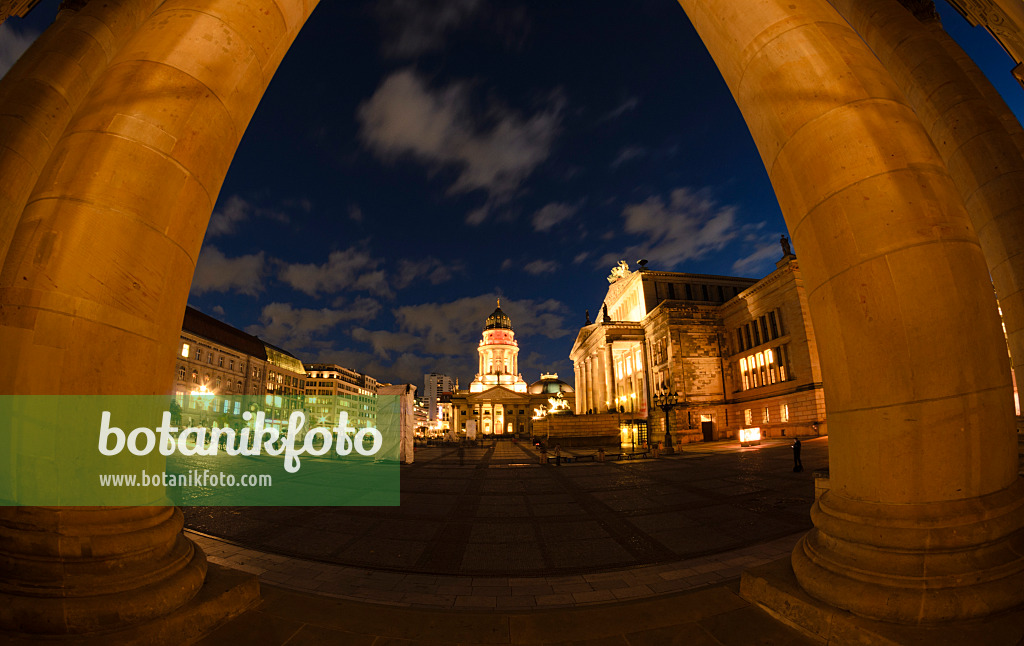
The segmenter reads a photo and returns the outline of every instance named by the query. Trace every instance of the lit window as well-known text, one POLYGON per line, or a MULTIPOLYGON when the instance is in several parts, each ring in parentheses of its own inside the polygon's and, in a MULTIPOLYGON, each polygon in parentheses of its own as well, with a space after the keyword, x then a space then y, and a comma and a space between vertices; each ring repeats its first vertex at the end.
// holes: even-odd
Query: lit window
POLYGON ((749 377, 746 358, 740 358, 740 366, 742 378, 743 386, 743 390, 746 390, 750 388, 749 381, 749 377))
POLYGON ((788 404, 782 404, 780 407, 780 415, 781 421, 785 423, 789 421, 789 415, 788 404))
POLYGON ((188 358, 189 354, 190 346, 187 342, 182 345, 181 356, 184 358, 188 358))
POLYGON ((192 382, 198 384, 199 382, 199 373, 195 370, 193 370, 191 376, 192 378, 192 382))
POLYGON ((632 359, 633 358, 629 357, 626 360, 626 373, 627 375, 631 375, 633 371, 632 364, 632 359))
POLYGON ((759 381, 758 376, 756 360, 755 355, 750 355, 747 359, 748 365, 751 375, 751 387, 756 388, 761 385, 759 381))
POLYGON ((745 424, 749 427, 752 423, 752 413, 751 409, 744 409, 744 416, 745 424))
POLYGON ((768 423, 770 420, 769 413, 769 409, 770 408, 766 407, 763 410, 763 423, 768 423))

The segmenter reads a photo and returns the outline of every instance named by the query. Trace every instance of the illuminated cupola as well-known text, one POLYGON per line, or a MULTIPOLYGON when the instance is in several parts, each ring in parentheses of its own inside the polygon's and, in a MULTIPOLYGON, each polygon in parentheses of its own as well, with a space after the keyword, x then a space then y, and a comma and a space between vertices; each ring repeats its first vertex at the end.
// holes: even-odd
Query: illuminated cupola
POLYGON ((528 386, 518 371, 518 345, 514 338, 514 333, 510 318, 501 310, 499 298, 496 308, 486 320, 478 351, 479 355, 478 372, 470 387, 470 392, 480 392, 496 386, 502 386, 517 392, 526 392, 528 386))

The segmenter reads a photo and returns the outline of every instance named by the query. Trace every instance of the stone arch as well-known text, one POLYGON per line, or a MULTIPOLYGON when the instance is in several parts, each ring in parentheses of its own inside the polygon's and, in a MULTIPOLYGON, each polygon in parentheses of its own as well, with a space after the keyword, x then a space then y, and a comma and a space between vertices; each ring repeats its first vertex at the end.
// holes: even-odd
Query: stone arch
MULTIPOLYGON (((956 181, 976 167, 977 159, 938 152, 920 113, 935 102, 912 105, 893 72, 902 63, 875 53, 836 10, 841 0, 680 0, 730 87, 764 160, 802 264, 825 375, 833 446, 832 491, 814 507, 815 528, 794 552, 794 570, 809 593, 863 615, 910 623, 978 616, 1021 602, 1018 578, 1024 564, 1010 543, 1020 536, 1022 502, 1005 356, 982 248, 964 201, 975 189, 956 181)), ((0 372, 0 392, 12 394, 162 394, 172 373, 180 319, 205 228, 237 144, 280 61, 317 0, 111 0, 85 4, 88 22, 69 14, 51 29, 88 36, 43 39, 0 86, 0 106, 17 105, 31 84, 49 84, 32 98, 0 154, 0 168, 17 168, 20 188, 10 195, 0 231, 0 342, 15 368, 0 372), (63 48, 74 64, 55 68, 46 48, 63 48)), ((0 592, 2 626, 32 632, 78 632, 107 629, 167 613, 197 593, 205 572, 204 556, 180 535, 181 514, 171 507, 129 509, 0 509, 0 536, 22 551, 0 592), (112 537, 89 572, 105 595, 78 597, 66 593, 74 586, 75 548, 92 542, 97 532, 112 537)), ((1015 239, 1005 219, 991 228, 993 241, 1015 239)), ((1012 330, 1024 330, 1023 308, 1006 313, 1012 330)), ((1019 267, 1010 263, 1006 280, 1024 285, 1019 267)), ((896 0, 877 0, 878 7, 891 10, 896 0)))

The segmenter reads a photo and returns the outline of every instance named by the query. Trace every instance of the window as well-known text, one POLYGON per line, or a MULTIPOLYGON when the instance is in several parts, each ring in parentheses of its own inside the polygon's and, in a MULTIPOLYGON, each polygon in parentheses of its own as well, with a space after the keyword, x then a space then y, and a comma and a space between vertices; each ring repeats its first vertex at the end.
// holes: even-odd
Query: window
POLYGON ((184 358, 188 358, 189 354, 190 346, 187 342, 182 345, 181 356, 184 358))
POLYGON ((760 320, 760 325, 762 334, 762 338, 766 343, 769 339, 768 332, 768 328, 765 316, 761 316, 759 320, 760 320))
POLYGON ((224 363, 224 358, 222 354, 218 359, 218 365, 219 367, 223 367, 224 363))
POLYGON ((740 369, 742 377, 743 390, 747 390, 750 388, 747 362, 746 358, 740 358, 740 369))
POLYGON ((790 378, 787 368, 788 359, 786 351, 786 345, 776 347, 778 365, 779 379, 781 381, 785 381, 790 378))
POLYGON ((194 360, 201 361, 202 355, 202 350, 196 347, 194 360))
POLYGON ((754 341, 753 345, 756 346, 760 345, 762 341, 761 340, 757 323, 756 319, 752 324, 753 334, 753 341, 754 341))
POLYGON ((208 364, 212 365, 213 363, 214 356, 212 351, 211 350, 208 354, 207 360, 208 364))
POLYGON ((751 409, 744 409, 744 420, 745 424, 749 427, 752 423, 752 413, 751 409))
POLYGON ((736 332, 737 344, 737 351, 741 352, 745 349, 744 345, 743 340, 742 328, 737 328, 736 332))
POLYGON ((768 321, 771 332, 771 338, 773 339, 778 338, 779 335, 775 312, 773 311, 768 314, 768 321))
POLYGON ((178 366, 178 380, 180 381, 184 381, 186 377, 186 370, 184 366, 178 366))
POLYGON ((746 346, 748 349, 753 347, 752 339, 750 331, 750 325, 745 323, 744 327, 746 346))
POLYGON ((196 384, 200 383, 199 382, 199 373, 195 370, 193 370, 191 374, 192 382, 196 384))
POLYGON ((788 404, 782 404, 780 407, 780 417, 781 421, 785 423, 789 421, 789 415, 788 404))
POLYGON ((230 360, 229 361, 229 370, 234 370, 234 360, 232 359, 230 360))
POLYGON ((766 361, 768 372, 769 383, 773 384, 778 381, 777 366, 775 362, 775 356, 772 350, 770 349, 765 351, 766 361))
POLYGON ((747 359, 748 367, 751 373, 751 387, 756 388, 760 386, 758 378, 758 373, 757 368, 756 359, 755 355, 750 355, 747 359))
POLYGON ((769 409, 770 408, 766 407, 763 410, 763 423, 767 424, 770 420, 769 413, 769 409))

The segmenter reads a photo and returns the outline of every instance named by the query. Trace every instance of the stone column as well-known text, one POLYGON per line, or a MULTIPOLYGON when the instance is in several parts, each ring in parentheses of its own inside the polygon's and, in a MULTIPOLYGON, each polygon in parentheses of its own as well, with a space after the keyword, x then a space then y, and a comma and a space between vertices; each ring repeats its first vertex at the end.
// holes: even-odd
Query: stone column
POLYGON ((27 200, 55 144, 97 79, 127 40, 163 0, 112 0, 108 2, 92 2, 77 10, 61 10, 54 24, 44 32, 0 81, 0 153, 0 229, 0 258, 4 257, 27 200))
POLYGON ((936 22, 930 30, 896 0, 831 0, 832 4, 859 34, 890 72, 913 107, 942 157, 958 189, 980 242, 1002 309, 1013 365, 1018 374, 1024 374, 1024 157, 1011 136, 1022 128, 999 114, 999 105, 1008 111, 1001 99, 993 103, 994 88, 984 94, 978 87, 991 86, 983 76, 969 77, 962 66, 968 66, 969 58, 958 63, 948 52, 957 45, 939 42, 940 37, 951 40, 936 22))
POLYGON ((680 0, 735 96, 765 164, 802 263, 811 317, 818 338, 829 415, 831 488, 812 508, 814 527, 793 552, 792 565, 800 585, 814 597, 864 616, 901 623, 927 623, 981 616, 1022 602, 1024 561, 1018 548, 1024 500, 1019 482, 1009 371, 984 256, 959 194, 924 127, 891 75, 827 1, 680 0))
MULTIPOLYGON (((107 66, 83 60, 84 70, 106 69, 92 83, 39 172, 0 269, 0 346, 6 359, 0 375, 0 392, 7 394, 168 394, 183 311, 207 221, 239 140, 284 53, 315 5, 315 0, 254 0, 238 4, 209 0, 164 2, 137 29, 121 26, 132 33, 107 66)), ((181 534, 182 516, 176 508, 155 506, 132 508, 0 508, 0 629, 33 633, 77 633, 116 629, 171 612, 192 597, 202 585, 206 567, 203 553, 181 534)), ((61 84, 60 66, 40 73, 54 85, 61 84)), ((112 24, 93 33, 98 39, 110 38, 121 29, 112 24)), ((34 118, 46 120, 43 101, 28 110, 34 118)), ((85 10, 108 5, 115 14, 123 5, 91 2, 85 10)), ((76 55, 84 59, 101 53, 87 46, 76 55)), ((17 479, 19 454, 8 455, 17 479)))

